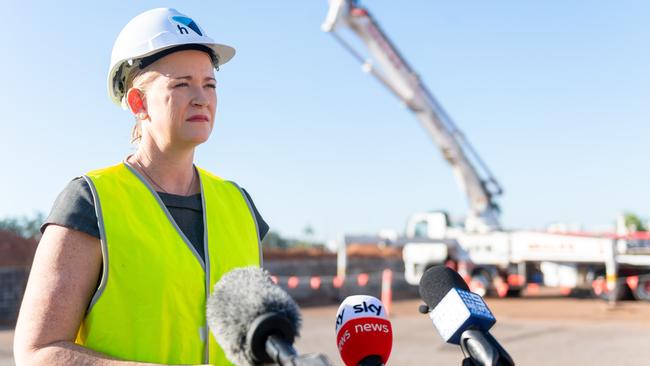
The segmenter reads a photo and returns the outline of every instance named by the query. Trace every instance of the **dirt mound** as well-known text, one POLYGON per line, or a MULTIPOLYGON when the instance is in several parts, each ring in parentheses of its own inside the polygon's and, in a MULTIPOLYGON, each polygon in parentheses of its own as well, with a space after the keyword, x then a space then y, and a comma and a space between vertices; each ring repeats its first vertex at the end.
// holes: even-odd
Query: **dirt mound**
POLYGON ((401 258, 402 254, 402 247, 392 247, 376 245, 356 244, 349 244, 347 250, 347 255, 350 257, 362 257, 366 258, 370 257, 381 258, 401 258))
POLYGON ((23 266, 27 267, 31 265, 38 242, 33 239, 25 239, 12 232, 0 230, 0 266, 23 266))
POLYGON ((328 251, 322 248, 306 248, 296 247, 294 248, 281 249, 279 248, 264 248, 264 259, 286 259, 309 258, 317 258, 336 257, 336 254, 328 251))
MULTIPOLYGON (((272 248, 264 248, 264 259, 274 260, 275 259, 288 259, 311 258, 332 258, 336 257, 336 253, 331 252, 321 248, 290 248, 286 249, 272 248)), ((349 257, 362 258, 401 258, 402 252, 402 248, 388 247, 375 245, 361 244, 350 244, 347 248, 347 254, 349 257)))

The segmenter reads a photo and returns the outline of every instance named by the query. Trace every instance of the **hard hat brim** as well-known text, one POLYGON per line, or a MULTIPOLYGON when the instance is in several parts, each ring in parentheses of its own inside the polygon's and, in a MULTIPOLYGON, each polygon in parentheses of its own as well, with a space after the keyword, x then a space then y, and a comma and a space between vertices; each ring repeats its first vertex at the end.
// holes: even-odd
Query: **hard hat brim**
MULTIPOLYGON (((126 109, 126 107, 122 102, 124 91, 117 90, 115 81, 116 75, 120 70, 122 68, 123 64, 132 60, 136 60, 156 54, 175 47, 181 46, 184 44, 176 44, 148 52, 133 58, 124 59, 114 64, 110 71, 109 69, 107 84, 109 95, 113 103, 126 109)), ((217 58, 218 64, 213 65, 217 68, 230 61, 234 56, 236 52, 234 48, 228 45, 213 43, 206 43, 192 42, 187 44, 195 44, 205 46, 213 51, 217 58)))

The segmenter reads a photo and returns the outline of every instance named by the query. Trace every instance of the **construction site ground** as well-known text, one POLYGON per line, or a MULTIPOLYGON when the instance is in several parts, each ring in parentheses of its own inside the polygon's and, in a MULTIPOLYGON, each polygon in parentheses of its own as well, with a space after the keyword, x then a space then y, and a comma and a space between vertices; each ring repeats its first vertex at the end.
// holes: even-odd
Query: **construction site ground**
MULTIPOLYGON (((567 298, 548 291, 539 295, 520 298, 498 299, 490 298, 486 301, 498 320, 492 332, 501 343, 511 354, 517 365, 537 366, 546 365, 564 366, 583 365, 599 366, 622 365, 640 365, 650 363, 650 302, 621 302, 613 309, 603 300, 567 298)), ((439 365, 460 365, 462 357, 459 347, 444 344, 437 333, 428 317, 417 312, 420 301, 414 299, 394 302, 390 316, 394 334, 394 343, 389 365, 404 366, 439 365)), ((343 365, 335 346, 334 324, 337 305, 302 308, 303 319, 302 334, 295 347, 302 353, 315 352, 325 353, 335 365, 343 365)), ((13 329, 0 330, 0 366, 14 365, 11 348, 12 348, 13 329)))
MULTIPOLYGON (((588 365, 597 366, 650 364, 650 302, 621 302, 612 309, 603 300, 567 298, 551 293, 532 297, 497 299, 487 299, 487 303, 497 318, 497 323, 491 332, 509 352, 517 365, 536 366, 548 365, 561 366, 588 365)), ((394 341, 393 350, 388 364, 399 366, 444 365, 460 365, 462 358, 460 347, 443 343, 427 315, 419 314, 417 310, 420 300, 405 300, 394 303, 390 316, 393 327, 394 341)), ((337 306, 303 308, 304 320, 302 338, 296 343, 300 352, 324 352, 337 365, 343 365, 335 345, 334 324, 337 306)))

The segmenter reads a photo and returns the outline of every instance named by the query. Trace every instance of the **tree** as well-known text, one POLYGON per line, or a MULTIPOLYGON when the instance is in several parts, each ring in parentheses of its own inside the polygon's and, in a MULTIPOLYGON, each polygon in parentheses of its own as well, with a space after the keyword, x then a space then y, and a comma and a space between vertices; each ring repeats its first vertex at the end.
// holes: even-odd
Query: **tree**
POLYGON ((34 239, 39 240, 41 236, 40 227, 45 219, 45 215, 41 212, 37 212, 31 217, 26 216, 18 217, 7 217, 1 220, 0 221, 0 230, 10 231, 22 237, 29 239, 34 239))
POLYGON ((273 231, 269 231, 265 236, 262 243, 263 247, 276 248, 285 249, 289 247, 289 243, 286 239, 282 238, 279 234, 273 231))
POLYGON ((307 224, 303 230, 303 234, 306 236, 304 237, 311 238, 314 234, 315 232, 312 226, 308 224, 308 226, 307 224))
MULTIPOLYGON (((278 233, 273 231, 269 231, 265 236, 262 242, 263 247, 270 248, 288 249, 289 248, 310 248, 315 247, 320 248, 324 247, 324 244, 311 239, 312 238, 300 239, 284 238, 278 233)), ((313 228, 312 233, 313 235, 313 228)))
POLYGON ((625 213, 624 216, 625 226, 632 231, 647 231, 647 227, 643 224, 642 220, 636 215, 632 213, 625 213))

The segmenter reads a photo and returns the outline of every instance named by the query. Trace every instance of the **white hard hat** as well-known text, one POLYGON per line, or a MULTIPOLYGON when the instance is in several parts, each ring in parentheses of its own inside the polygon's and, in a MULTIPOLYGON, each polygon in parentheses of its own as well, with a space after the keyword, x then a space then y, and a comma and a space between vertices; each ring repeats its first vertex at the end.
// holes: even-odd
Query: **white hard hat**
POLYGON ((126 80, 130 71, 136 67, 140 67, 144 61, 148 64, 169 53, 174 49, 202 49, 210 54, 215 68, 229 61, 235 55, 235 49, 229 46, 215 43, 192 19, 171 8, 158 8, 141 13, 130 21, 122 30, 114 43, 108 77, 108 93, 113 102, 126 108, 125 97, 126 80))

